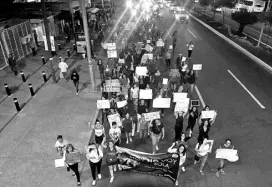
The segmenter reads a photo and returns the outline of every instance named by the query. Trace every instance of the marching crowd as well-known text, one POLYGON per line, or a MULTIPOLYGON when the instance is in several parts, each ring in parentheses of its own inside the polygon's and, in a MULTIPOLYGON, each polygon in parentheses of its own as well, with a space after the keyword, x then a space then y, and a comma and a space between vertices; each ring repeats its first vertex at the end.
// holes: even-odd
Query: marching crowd
MULTIPOLYGON (((171 63, 178 38, 176 30, 171 37, 167 31, 160 31, 151 16, 147 19, 135 20, 134 24, 135 28, 131 36, 124 41, 123 39, 126 34, 122 28, 117 28, 109 43, 115 43, 118 51, 118 58, 109 58, 106 63, 100 59, 96 60, 102 81, 101 86, 101 100, 108 100, 110 104, 110 108, 101 109, 101 121, 97 119, 93 127, 94 136, 95 141, 89 143, 86 147, 86 156, 89 161, 93 180, 92 185, 96 185, 97 179, 101 179, 101 168, 102 160, 106 160, 111 178, 110 183, 114 182, 114 172, 119 170, 117 154, 115 146, 125 146, 133 141, 138 134, 143 144, 150 136, 152 143, 152 147, 149 151, 155 154, 159 151, 159 143, 165 136, 165 130, 163 120, 166 110, 172 112, 176 119, 174 129, 175 133, 173 142, 167 151, 170 153, 178 153, 180 159, 177 179, 174 185, 178 185, 178 180, 180 173, 185 171, 186 152, 189 147, 188 142, 195 133, 195 125, 199 128, 195 150, 194 164, 200 163, 199 170, 200 174, 204 175, 203 169, 211 149, 211 145, 206 143, 209 138, 209 133, 216 118, 216 112, 213 118, 204 119, 198 106, 189 104, 186 110, 177 111, 174 102, 171 102, 170 107, 160 108, 153 108, 153 102, 155 98, 168 98, 173 99, 173 93, 188 93, 188 98, 192 97, 195 83, 198 77, 197 71, 189 68, 190 59, 195 45, 192 41, 186 46, 188 50, 188 55, 179 54, 173 65, 171 63), (119 91, 114 92, 107 90, 109 80, 117 80, 119 86, 119 91), (146 121, 145 114, 152 112, 159 112, 160 118, 155 119, 150 121, 146 121), (152 97, 145 99, 140 98, 140 90, 152 90, 152 97), (136 67, 146 67, 147 71, 145 76, 136 74, 136 67), (114 121, 108 120, 108 116, 115 114, 119 116, 120 121, 114 121), (127 103, 120 108, 117 103, 122 101, 127 103), (105 130, 106 125, 110 128, 108 135, 105 130), (184 129, 184 122, 187 118, 187 127, 184 129), (120 137, 125 134, 125 141, 120 137), (164 45, 157 45, 157 41, 164 45), (152 54, 152 57, 146 54, 152 54), (174 64, 175 68, 171 68, 174 64), (167 81, 163 80, 167 77, 167 81), (146 48, 147 45, 151 47, 146 48)), ((77 151, 73 146, 66 141, 59 135, 55 146, 59 154, 66 158, 69 154, 77 151)), ((70 168, 77 177, 78 186, 80 183, 80 177, 78 169, 78 163, 72 163, 66 162, 68 171, 70 168)), ((224 175, 224 159, 219 159, 219 166, 215 176, 224 175)), ((227 139, 219 148, 230 149, 234 148, 230 139, 227 139)), ((71 78, 74 82, 78 95, 78 84, 79 76, 77 72, 73 72, 71 78)), ((203 111, 209 111, 210 107, 206 105, 203 111)))

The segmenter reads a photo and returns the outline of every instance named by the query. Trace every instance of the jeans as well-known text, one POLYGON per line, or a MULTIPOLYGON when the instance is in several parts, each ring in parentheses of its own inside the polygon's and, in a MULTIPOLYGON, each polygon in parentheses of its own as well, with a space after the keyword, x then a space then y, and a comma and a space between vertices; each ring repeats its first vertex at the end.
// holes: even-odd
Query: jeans
POLYGON ((147 129, 140 129, 140 138, 142 139, 146 137, 147 137, 147 129))
POLYGON ((96 163, 94 163, 90 161, 89 160, 90 169, 91 167, 92 176, 93 180, 96 180, 96 170, 97 168, 97 173, 100 174, 101 174, 101 167, 102 159, 100 159, 100 161, 96 163))
POLYGON ((188 58, 190 58, 192 54, 192 50, 188 50, 188 58))
POLYGON ((200 166, 199 170, 202 171, 204 167, 208 157, 208 153, 204 156, 200 157, 196 155, 195 156, 195 161, 200 161, 200 166))
POLYGON ((152 151, 153 153, 156 152, 156 146, 158 146, 160 138, 161 138, 162 134, 157 135, 153 133, 151 133, 152 147, 152 151))
POLYGON ((18 72, 16 67, 14 66, 10 66, 11 71, 13 71, 15 75, 16 77, 18 73, 18 72))
POLYGON ((77 182, 80 182, 80 176, 78 168, 78 163, 76 163, 71 165, 69 164, 68 163, 69 168, 75 173, 77 180, 77 182))
POLYGON ((79 91, 79 81, 73 81, 74 85, 76 89, 77 94, 79 91))

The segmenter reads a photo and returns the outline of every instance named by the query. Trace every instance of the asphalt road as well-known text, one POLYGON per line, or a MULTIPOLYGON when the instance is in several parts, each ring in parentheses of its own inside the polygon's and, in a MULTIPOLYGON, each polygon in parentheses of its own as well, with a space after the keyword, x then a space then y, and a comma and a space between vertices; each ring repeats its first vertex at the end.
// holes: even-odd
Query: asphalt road
MULTIPOLYGON (((190 147, 186 164, 186 172, 181 174, 179 180, 180 186, 193 187, 216 187, 220 186, 227 187, 240 187, 261 186, 266 187, 272 185, 271 172, 272 165, 270 161, 272 150, 270 144, 272 139, 271 134, 272 117, 271 116, 271 106, 272 102, 271 97, 271 75, 265 70, 229 45, 198 23, 191 19, 188 25, 182 25, 178 22, 173 25, 174 17, 170 14, 168 10, 164 10, 164 19, 158 22, 159 28, 164 29, 172 28, 170 34, 176 29, 179 31, 177 48, 175 54, 182 52, 182 54, 187 54, 187 50, 185 46, 191 40, 195 42, 195 48, 192 59, 190 63, 196 64, 203 63, 203 69, 199 73, 199 78, 197 82, 197 86, 200 94, 194 93, 194 98, 199 98, 199 94, 203 99, 204 103, 209 105, 211 109, 217 110, 218 116, 215 123, 212 127, 210 134, 210 138, 215 140, 214 150, 227 138, 231 138, 235 146, 239 151, 240 160, 235 163, 227 164, 225 169, 226 175, 217 179, 215 175, 218 164, 214 153, 210 155, 204 170, 206 176, 201 176, 198 171, 198 166, 193 166, 193 155, 191 150, 196 145, 197 128, 195 128, 194 137, 189 141, 190 147), (228 71, 229 70, 260 103, 260 106, 250 95, 231 75, 228 71), (265 109, 261 108, 263 105, 265 109)), ((162 178, 131 173, 119 173, 112 186, 169 186, 174 185, 166 179, 162 178)), ((166 137, 160 144, 160 151, 164 152, 171 143, 174 131, 174 119, 172 110, 167 110, 163 122, 166 128, 166 137)), ((129 148, 143 151, 150 152, 151 146, 150 140, 144 145, 135 140, 134 144, 128 146, 129 148)), ((108 186, 108 179, 100 181, 97 186, 108 186)))
MULTIPOLYGON (((251 37, 255 40, 258 41, 260 34, 260 29, 258 28, 254 28, 253 26, 249 25, 245 27, 243 33, 251 37)), ((261 40, 263 45, 269 44, 268 45, 268 47, 272 48, 272 39, 271 32, 272 34, 271 28, 267 27, 266 26, 265 32, 263 35, 261 40)), ((231 19, 230 15, 226 15, 224 19, 224 23, 230 25, 231 25, 232 28, 237 30, 239 27, 239 23, 231 19)), ((222 23, 223 17, 221 13, 216 13, 215 16, 215 20, 222 23)), ((212 18, 213 18, 214 13, 210 10, 206 9, 205 14, 212 18)), ((197 5, 195 6, 203 12, 204 12, 204 8, 197 5)))

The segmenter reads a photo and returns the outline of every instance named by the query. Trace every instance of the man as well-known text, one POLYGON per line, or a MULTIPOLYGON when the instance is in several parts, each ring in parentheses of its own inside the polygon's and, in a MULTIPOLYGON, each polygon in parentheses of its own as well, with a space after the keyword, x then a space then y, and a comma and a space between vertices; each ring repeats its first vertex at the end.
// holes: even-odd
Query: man
POLYGON ((33 39, 31 37, 30 42, 30 46, 32 50, 32 55, 35 56, 36 56, 37 52, 36 51, 36 47, 33 39))
POLYGON ((39 45, 38 40, 38 36, 36 30, 33 30, 33 33, 35 41, 37 48, 39 45))
POLYGON ((64 140, 62 136, 63 135, 58 135, 57 138, 57 140, 55 144, 56 151, 57 151, 59 155, 63 156, 63 154, 67 145, 68 145, 68 141, 64 140))
POLYGON ((182 57, 183 57, 181 53, 180 53, 176 60, 176 67, 177 69, 181 69, 182 65, 182 57))
POLYGON ((58 66, 60 69, 60 78, 64 78, 65 80, 67 71, 68 66, 64 61, 63 57, 61 60, 61 61, 58 66))
POLYGON ((15 57, 11 54, 9 54, 8 61, 10 68, 14 73, 16 77, 18 73, 17 70, 16 65, 16 61, 15 57))

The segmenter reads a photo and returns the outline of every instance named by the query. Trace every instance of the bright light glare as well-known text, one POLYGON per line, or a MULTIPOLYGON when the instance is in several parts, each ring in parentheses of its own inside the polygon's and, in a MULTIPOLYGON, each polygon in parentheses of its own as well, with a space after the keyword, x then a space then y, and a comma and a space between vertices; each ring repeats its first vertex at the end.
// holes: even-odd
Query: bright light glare
POLYGON ((138 3, 135 8, 138 9, 140 8, 140 5, 138 3))
POLYGON ((127 7, 131 8, 132 6, 132 2, 131 1, 127 1, 126 4, 127 7))

